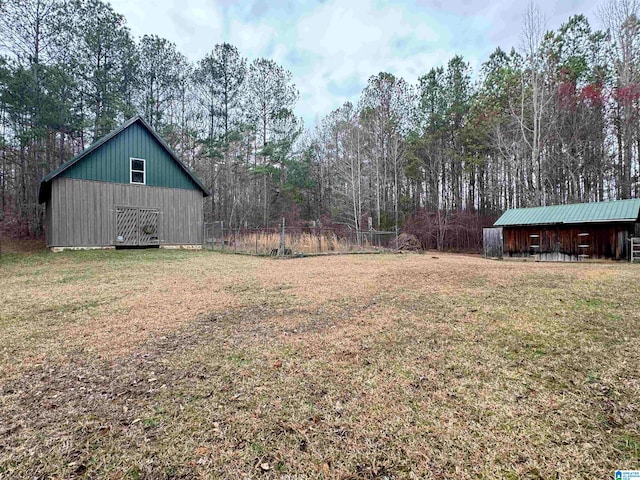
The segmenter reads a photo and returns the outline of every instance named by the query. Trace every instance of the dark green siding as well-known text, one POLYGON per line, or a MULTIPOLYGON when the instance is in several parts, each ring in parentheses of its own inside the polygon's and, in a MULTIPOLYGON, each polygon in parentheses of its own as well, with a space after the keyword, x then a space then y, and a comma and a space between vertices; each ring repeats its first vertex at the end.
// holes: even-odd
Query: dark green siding
POLYGON ((62 173, 61 176, 70 178, 130 184, 130 157, 145 159, 146 177, 146 185, 150 186, 199 190, 195 183, 176 163, 156 139, 139 123, 135 123, 123 131, 62 173))

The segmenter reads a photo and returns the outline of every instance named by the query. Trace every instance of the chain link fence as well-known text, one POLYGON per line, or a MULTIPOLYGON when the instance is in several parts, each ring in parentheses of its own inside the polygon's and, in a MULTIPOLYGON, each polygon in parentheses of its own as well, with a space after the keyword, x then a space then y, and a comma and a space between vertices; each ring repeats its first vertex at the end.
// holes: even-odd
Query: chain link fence
POLYGON ((299 256, 315 254, 340 253, 374 251, 388 249, 395 249, 397 245, 395 232, 370 230, 366 231, 356 230, 349 226, 338 228, 325 228, 320 226, 300 227, 281 226, 265 228, 243 228, 235 229, 225 228, 223 222, 204 223, 204 246, 209 249, 267 256, 299 256))

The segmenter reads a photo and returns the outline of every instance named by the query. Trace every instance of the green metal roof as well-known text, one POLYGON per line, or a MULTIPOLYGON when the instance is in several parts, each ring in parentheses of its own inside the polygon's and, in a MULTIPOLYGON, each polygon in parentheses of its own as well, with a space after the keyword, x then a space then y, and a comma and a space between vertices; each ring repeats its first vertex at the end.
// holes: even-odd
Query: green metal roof
MULTIPOLYGON (((86 165, 85 159, 92 159, 94 152, 104 152, 108 148, 107 144, 112 145, 111 140, 118 141, 125 131, 129 132, 132 127, 141 129, 149 134, 157 143, 154 152, 167 152, 163 154, 171 165, 167 165, 172 168, 174 177, 182 171, 195 187, 203 192, 204 196, 209 196, 210 192, 188 167, 183 163, 164 140, 139 116, 135 116, 118 128, 95 142, 83 151, 48 174, 41 181, 39 195, 39 203, 47 202, 49 194, 51 181, 59 176, 70 176, 76 178, 89 178, 85 175, 78 176, 78 171, 74 176, 73 172, 86 165)), ((98 163, 109 163, 109 165, 100 165, 100 171, 96 178, 91 178, 104 181, 117 181, 105 174, 102 170, 108 170, 113 167, 112 162, 105 162, 110 159, 106 156, 98 159, 98 163)), ((142 141, 138 139, 127 139, 135 149, 140 150, 142 141)), ((124 154, 128 152, 115 152, 128 162, 128 158, 133 155, 124 154)), ((96 170, 97 166, 93 165, 91 170, 96 170)), ((172 171, 168 167, 164 170, 172 171)), ((147 185, 154 186, 152 182, 147 185)))
POLYGON ((536 225, 545 224, 573 224, 597 222, 636 222, 640 214, 640 199, 629 199, 616 201, 547 206, 528 208, 508 209, 493 225, 497 227, 502 226, 536 225))

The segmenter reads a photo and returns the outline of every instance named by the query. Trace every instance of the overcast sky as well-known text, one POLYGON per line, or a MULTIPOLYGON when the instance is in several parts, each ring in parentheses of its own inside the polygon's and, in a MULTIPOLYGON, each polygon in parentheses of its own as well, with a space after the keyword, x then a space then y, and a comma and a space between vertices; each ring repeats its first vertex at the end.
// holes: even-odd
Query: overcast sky
MULTIPOLYGON (((432 67, 443 65, 455 54, 461 54, 476 69, 498 45, 507 51, 518 44, 522 16, 527 3, 510 0, 242 0, 111 0, 114 9, 125 15, 133 35, 155 34, 174 42, 182 53, 195 62, 212 50, 215 44, 225 42, 235 45, 250 61, 258 57, 271 58, 291 72, 301 96, 296 110, 308 127, 347 101, 356 102, 369 77, 384 70, 413 83, 432 67)), ((600 2, 593 0, 539 0, 538 5, 545 14, 549 29, 556 29, 573 14, 584 13, 594 26, 599 26, 595 13, 600 2)))

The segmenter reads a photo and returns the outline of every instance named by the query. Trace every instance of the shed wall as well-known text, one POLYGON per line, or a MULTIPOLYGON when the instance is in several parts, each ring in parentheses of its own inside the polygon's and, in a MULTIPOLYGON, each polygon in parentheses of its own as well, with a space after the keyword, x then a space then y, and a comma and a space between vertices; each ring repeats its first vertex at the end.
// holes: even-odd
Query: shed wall
POLYGON ((573 261, 581 259, 610 259, 623 260, 628 258, 628 242, 629 234, 634 232, 634 223, 608 223, 606 224, 583 224, 575 225, 503 227, 504 247, 505 256, 517 257, 539 254, 541 259, 564 261, 573 261))
POLYGON ((160 244, 177 245, 203 244, 203 196, 201 190, 194 190, 123 184, 58 177, 52 181, 50 198, 47 204, 47 245, 51 247, 56 246, 109 246, 115 244, 115 206, 126 206, 155 208, 159 210, 158 232, 160 244))

